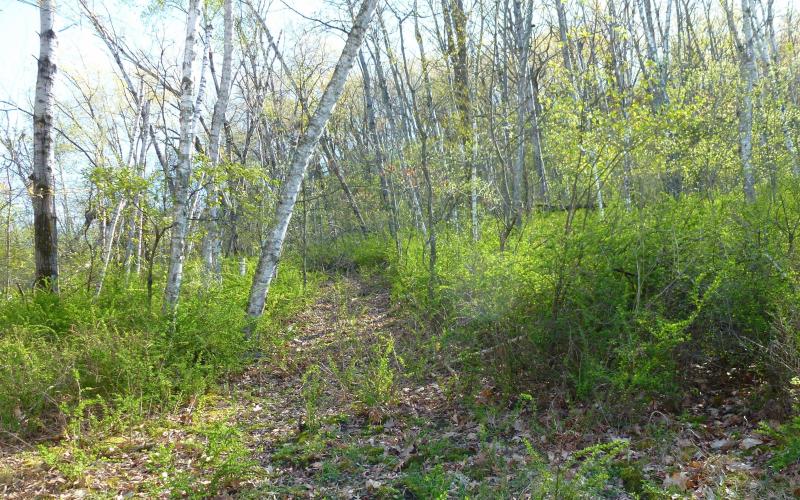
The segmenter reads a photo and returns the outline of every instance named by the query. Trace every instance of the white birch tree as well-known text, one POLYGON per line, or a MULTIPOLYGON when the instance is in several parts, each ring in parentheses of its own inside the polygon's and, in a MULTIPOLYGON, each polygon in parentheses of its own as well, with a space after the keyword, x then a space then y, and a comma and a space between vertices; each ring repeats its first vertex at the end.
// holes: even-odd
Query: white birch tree
MULTIPOLYGON (((233 39, 233 25, 234 25, 232 0, 224 0, 224 24, 223 47, 223 59, 217 97, 213 111, 208 148, 208 154, 212 167, 216 167, 219 163, 220 149, 220 140, 231 90, 232 74, 233 39)), ((218 187, 213 178, 213 172, 208 186, 209 198, 208 248, 206 260, 206 268, 218 279, 221 272, 220 262, 221 246, 221 241, 219 233, 219 206, 221 199, 218 187)))
POLYGON ((56 31, 54 29, 55 3, 50 0, 40 0, 40 46, 33 118, 34 137, 33 158, 33 170, 30 178, 32 186, 31 195, 34 217, 35 283, 37 287, 58 291, 58 253, 55 202, 53 111, 54 105, 53 87, 57 70, 54 59, 57 45, 56 31))
MULTIPOLYGON (((274 223, 262 245, 261 253, 254 277, 248 300, 247 315, 252 321, 262 315, 269 288, 276 271, 288 228, 309 160, 322 134, 324 128, 341 94, 348 75, 354 63, 379 0, 363 0, 331 78, 316 109, 294 151, 287 176, 282 186, 279 201, 276 209, 274 223)), ((251 322, 248 331, 253 327, 251 322)))
POLYGON ((195 58, 196 33, 199 15, 199 0, 191 0, 187 13, 186 31, 182 67, 180 110, 180 136, 178 152, 178 159, 173 178, 173 223, 171 237, 169 263, 163 309, 165 313, 173 313, 177 305, 182 281, 185 252, 185 243, 189 218, 189 186, 191 178, 193 154, 193 147, 197 117, 195 105, 193 70, 195 58))

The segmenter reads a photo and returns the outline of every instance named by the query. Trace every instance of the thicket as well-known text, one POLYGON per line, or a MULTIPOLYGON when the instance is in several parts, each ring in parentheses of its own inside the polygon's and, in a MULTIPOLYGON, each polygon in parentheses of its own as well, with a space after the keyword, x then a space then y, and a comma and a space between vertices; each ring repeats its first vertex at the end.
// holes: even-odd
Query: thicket
POLYGON ((637 404, 659 400, 678 409, 686 382, 702 370, 715 374, 733 370, 754 375, 767 382, 757 405, 771 404, 778 414, 787 410, 790 381, 800 370, 798 343, 798 258, 795 246, 800 220, 800 185, 787 181, 779 191, 764 193, 755 204, 744 203, 737 195, 664 197, 641 208, 608 207, 604 213, 582 209, 533 214, 522 230, 514 233, 501 251, 500 238, 503 228, 488 222, 481 227, 482 238, 475 244, 468 233, 452 229, 439 231, 435 274, 431 277, 426 240, 421 236, 409 235, 400 254, 379 236, 346 238, 310 251, 311 265, 329 269, 368 268, 385 276, 390 282, 395 300, 407 307, 419 334, 419 363, 445 365, 459 374, 468 389, 487 377, 510 396, 544 383, 565 388, 569 398, 605 403, 607 409, 637 409, 637 404))
POLYGON ((299 264, 290 260, 284 262, 270 295, 267 311, 251 339, 244 336, 244 308, 251 276, 239 276, 237 264, 231 263, 220 283, 210 280, 199 263, 193 263, 187 271, 187 286, 174 321, 161 313, 160 304, 149 302, 146 290, 137 279, 125 279, 124 272, 112 273, 99 297, 78 281, 64 282, 60 296, 43 292, 27 291, 0 303, 0 403, 0 428, 16 435, 57 432, 71 420, 81 421, 85 413, 94 412, 95 416, 114 411, 130 424, 157 410, 171 407, 207 391, 224 375, 239 369, 252 359, 248 354, 275 340, 280 324, 306 304, 306 298, 313 295, 314 279, 305 287, 299 264))

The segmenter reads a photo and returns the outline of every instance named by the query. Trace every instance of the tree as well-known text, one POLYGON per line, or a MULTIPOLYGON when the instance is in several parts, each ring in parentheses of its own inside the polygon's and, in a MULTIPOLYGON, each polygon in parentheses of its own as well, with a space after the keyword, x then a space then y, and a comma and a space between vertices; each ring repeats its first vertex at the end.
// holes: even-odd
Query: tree
MULTIPOLYGON (((259 318, 262 314, 269 288, 276 271, 288 228, 309 160, 322 134, 324 128, 341 94, 347 77, 354 63, 377 4, 379 0, 364 0, 355 19, 335 69, 318 105, 294 151, 287 176, 283 184, 275 214, 275 221, 262 245, 261 253, 249 296, 247 314, 251 320, 259 318)), ((247 329, 253 329, 251 321, 247 329)))
POLYGON ((741 0, 742 16, 742 35, 740 36, 734 20, 733 8, 723 1, 727 22, 739 60, 741 95, 739 104, 738 115, 739 150, 742 168, 742 183, 745 199, 751 202, 755 200, 755 180, 752 163, 753 107, 753 92, 758 75, 755 58, 752 5, 751 0, 741 0))
POLYGON ((466 167, 470 193, 470 212, 472 236, 474 241, 478 240, 479 232, 477 198, 477 167, 474 160, 470 162, 468 148, 470 142, 474 136, 468 65, 467 34, 467 17, 462 0, 442 0, 442 8, 445 15, 445 27, 447 35, 447 51, 453 71, 453 90, 458 116, 458 127, 457 134, 460 141, 461 155, 466 167))
POLYGON ((170 247, 169 266, 163 308, 165 312, 174 313, 179 297, 182 282, 185 253, 185 243, 189 220, 189 210, 190 206, 189 191, 192 169, 193 147, 198 112, 195 105, 193 68, 195 59, 195 50, 196 32, 199 15, 199 0, 191 0, 187 13, 186 32, 182 66, 180 109, 180 140, 178 154, 178 160, 173 178, 172 200, 173 204, 173 222, 170 247))
POLYGON ((54 58, 58 40, 54 29, 55 3, 51 0, 40 0, 40 48, 33 119, 34 137, 33 160, 33 171, 30 177, 32 186, 31 193, 34 216, 35 282, 38 287, 58 292, 58 251, 55 200, 53 114, 54 102, 53 87, 57 70, 54 58))
POLYGON ((751 0, 741 0, 742 8, 743 42, 737 42, 737 49, 740 56, 742 92, 741 107, 739 111, 739 129, 740 153, 742 161, 743 179, 743 188, 746 200, 752 202, 755 198, 755 181, 752 163, 753 105, 753 96, 754 88, 757 78, 757 72, 754 49, 754 37, 752 23, 752 5, 751 0))
POLYGON ((525 131, 527 119, 527 112, 529 97, 528 66, 530 41, 532 26, 533 3, 531 1, 525 2, 524 9, 522 0, 513 0, 514 35, 517 63, 517 151, 513 165, 513 176, 512 207, 516 227, 521 227, 526 196, 524 180, 525 174, 525 131))
MULTIPOLYGON (((233 28, 234 21, 233 14, 232 0, 224 0, 224 28, 223 59, 220 78, 217 91, 217 99, 213 111, 209 141, 208 154, 212 167, 216 167, 219 162, 220 139, 231 90, 232 74, 233 28)), ((218 189, 212 178, 209 184, 209 219, 206 267, 218 280, 221 272, 220 266, 221 242, 219 231, 219 206, 221 199, 218 189)))

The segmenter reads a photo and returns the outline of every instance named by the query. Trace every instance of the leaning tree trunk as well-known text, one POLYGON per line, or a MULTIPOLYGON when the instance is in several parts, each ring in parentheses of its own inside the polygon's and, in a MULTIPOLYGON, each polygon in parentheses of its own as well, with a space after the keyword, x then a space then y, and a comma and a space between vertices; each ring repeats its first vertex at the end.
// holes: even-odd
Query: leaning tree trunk
POLYGON ((102 291, 104 282, 112 256, 114 240, 117 228, 128 200, 123 192, 115 207, 110 224, 106 227, 104 240, 101 248, 102 256, 101 265, 95 291, 95 296, 99 297, 102 291))
POLYGON ((192 151, 195 133, 196 113, 194 102, 194 84, 192 70, 195 58, 195 35, 199 14, 199 0, 191 0, 187 15, 186 34, 182 68, 180 111, 180 127, 179 156, 173 180, 173 221, 169 264, 163 309, 165 313, 174 311, 178 301, 182 280, 185 244, 189 215, 189 188, 192 166, 192 151))
MULTIPOLYGON (((247 314, 250 319, 257 319, 262 315, 269 288, 277 267, 288 227, 309 160, 317 144, 325 126, 342 92, 345 82, 354 62, 377 4, 379 0, 364 0, 355 20, 333 74, 313 115, 305 132, 296 146, 286 179, 282 186, 279 202, 276 208, 275 222, 262 246, 259 260, 249 296, 247 314)), ((248 326, 248 332, 253 326, 251 322, 248 326)))
POLYGON ((365 221, 352 192, 337 164, 337 161, 333 147, 330 143, 330 141, 322 141, 322 147, 327 161, 327 165, 337 178, 341 185, 346 198, 358 222, 362 235, 367 236, 368 230, 365 221))
POLYGON ((53 28, 55 4, 50 0, 40 0, 40 48, 33 119, 34 135, 33 170, 31 177, 32 185, 32 200, 34 219, 35 286, 58 292, 58 277, 57 232, 54 189, 55 185, 53 169, 54 163, 53 114, 54 101, 53 86, 57 69, 54 61, 55 51, 57 44, 56 33, 53 28))

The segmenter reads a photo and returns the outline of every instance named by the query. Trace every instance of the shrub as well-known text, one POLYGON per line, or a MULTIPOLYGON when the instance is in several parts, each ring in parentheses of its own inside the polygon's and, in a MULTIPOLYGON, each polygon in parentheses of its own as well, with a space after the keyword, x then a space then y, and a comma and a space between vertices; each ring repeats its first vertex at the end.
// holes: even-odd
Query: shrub
POLYGON ((466 234, 440 230, 434 295, 428 296, 429 271, 425 241, 412 236, 402 256, 396 256, 387 273, 392 281, 393 297, 412 310, 424 337, 435 339, 447 359, 464 373, 476 372, 490 376, 511 395, 539 382, 566 383, 580 399, 605 398, 632 409, 631 402, 664 398, 677 400, 683 378, 691 365, 710 360, 721 368, 736 366, 750 367, 764 375, 778 391, 793 373, 777 367, 797 366, 796 330, 798 287, 794 229, 800 220, 798 186, 790 182, 785 189, 750 206, 730 195, 711 200, 688 196, 678 201, 668 197, 630 212, 621 207, 608 207, 604 216, 592 210, 535 215, 523 229, 513 234, 502 252, 491 223, 482 228, 483 239, 474 244, 466 234))
MULTIPOLYGON (((82 287, 77 289, 67 287, 60 296, 36 292, 0 303, 0 411, 0 426, 8 432, 33 433, 49 428, 57 420, 63 424, 74 407, 91 400, 97 412, 112 413, 116 404, 125 400, 128 408, 143 413, 203 392, 222 375, 241 368, 252 345, 242 333, 249 278, 226 272, 221 284, 210 284, 201 277, 202 269, 189 262, 186 271, 185 283, 175 322, 161 316, 157 307, 149 307, 145 290, 110 273, 101 296, 96 298, 82 287)), ((281 322, 306 304, 300 272, 290 260, 283 264, 269 296, 267 312, 258 327, 265 343, 270 341, 281 322)), ((318 281, 312 275, 312 286, 318 281)))

